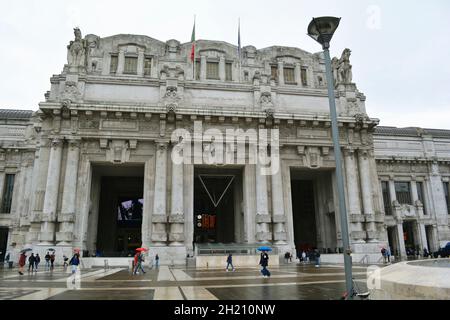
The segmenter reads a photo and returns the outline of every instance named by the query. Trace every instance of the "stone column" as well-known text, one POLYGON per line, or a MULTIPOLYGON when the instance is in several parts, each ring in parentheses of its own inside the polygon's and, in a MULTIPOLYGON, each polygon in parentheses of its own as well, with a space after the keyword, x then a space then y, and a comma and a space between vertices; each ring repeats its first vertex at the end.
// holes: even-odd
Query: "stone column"
POLYGON ((140 48, 138 48, 138 53, 137 70, 137 75, 139 76, 143 76, 144 74, 144 49, 140 48))
POLYGON ((393 209, 394 209, 393 204, 393 202, 397 200, 396 196, 395 187, 395 182, 393 178, 394 177, 390 177, 389 184, 389 189, 391 202, 390 204, 392 208, 393 209))
POLYGON ((308 87, 313 88, 315 87, 314 80, 314 74, 312 66, 308 66, 307 69, 307 79, 308 87))
POLYGON ((68 245, 72 242, 73 228, 73 224, 76 212, 76 192, 77 194, 76 184, 78 173, 79 153, 80 151, 78 141, 73 140, 69 142, 67 154, 66 168, 65 173, 62 203, 61 212, 58 218, 58 222, 60 222, 60 228, 56 235, 56 240, 59 245, 68 245))
POLYGON ((397 221, 397 240, 400 259, 406 259, 406 252, 404 239, 403 230, 403 222, 401 221, 397 221))
MULTIPOLYGON (((286 232, 285 225, 286 219, 284 207, 283 188, 281 169, 281 161, 279 158, 275 161, 280 161, 279 170, 272 174, 271 179, 272 201, 273 228, 273 234, 274 244, 286 244, 286 232)), ((272 157, 272 162, 274 159, 272 157)))
POLYGON ((362 194, 363 206, 366 223, 366 227, 367 235, 369 241, 376 241, 376 232, 375 219, 374 215, 372 194, 370 168, 368 156, 368 151, 363 149, 358 151, 359 169, 361 186, 362 194))
POLYGON ((4 194, 3 193, 4 188, 5 174, 3 166, 1 169, 0 167, 0 191, 3 191, 1 192, 0 193, 0 210, 3 203, 3 198, 4 194))
POLYGON ((55 239, 55 224, 57 205, 59 190, 59 185, 61 165, 62 149, 62 141, 59 139, 53 139, 50 153, 46 186, 44 201, 42 222, 41 225, 41 231, 39 237, 41 244, 45 245, 47 244, 52 245, 55 239))
POLYGON ((202 55, 200 58, 200 64, 201 62, 200 69, 200 80, 202 81, 206 80, 206 73, 207 63, 206 56, 202 55))
POLYGON ((171 210, 169 218, 170 230, 169 236, 170 246, 176 246, 183 245, 184 237, 184 213, 183 190, 183 162, 179 163, 174 162, 172 158, 172 176, 171 183, 172 181, 171 194, 171 210))
POLYGON ((278 61, 278 85, 284 85, 284 63, 282 61, 278 61))
POLYGON ((301 65, 298 61, 296 64, 295 62, 295 67, 294 71, 295 81, 297 84, 297 86, 302 86, 301 75, 301 65))
POLYGON ((118 58, 118 64, 116 73, 120 75, 121 74, 123 74, 124 67, 125 61, 125 55, 124 50, 122 47, 119 51, 118 58))
POLYGON ((424 223, 417 221, 418 235, 419 235, 420 243, 420 250, 421 256, 423 253, 423 249, 425 248, 429 251, 430 248, 428 246, 426 233, 426 229, 424 223))
POLYGON ((268 211, 268 199, 267 180, 267 176, 261 174, 262 167, 258 160, 255 169, 256 167, 256 224, 257 222, 256 230, 256 241, 263 243, 268 243, 272 238, 271 233, 269 229, 269 225, 271 221, 271 218, 268 211))
POLYGON ((416 209, 419 218, 423 218, 423 203, 422 205, 418 205, 417 201, 419 201, 417 185, 415 178, 414 176, 410 183, 411 187, 411 195, 412 203, 416 209))
POLYGON ((226 79, 225 62, 225 58, 222 54, 220 57, 219 64, 219 77, 221 81, 225 81, 226 79))
MULTIPOLYGON (((445 196, 444 192, 443 185, 442 177, 439 170, 439 164, 436 162, 431 164, 430 185, 432 193, 432 199, 434 206, 435 213, 437 225, 437 233, 440 239, 437 240, 441 241, 447 241, 448 239, 447 235, 450 235, 449 218, 445 196)), ((437 243, 439 246, 439 242, 437 243)))
POLYGON ((357 165, 355 162, 355 153, 353 149, 344 149, 344 155, 345 169, 347 186, 348 212, 350 222, 352 227, 351 234, 352 238, 358 242, 366 242, 362 239, 365 239, 365 234, 363 226, 364 218, 361 214, 360 192, 359 188, 358 179, 358 170, 357 165))
POLYGON ((166 225, 167 221, 166 202, 166 190, 167 168, 167 142, 157 142, 156 145, 155 174, 155 186, 153 207, 153 211, 151 219, 152 221, 152 227, 151 238, 154 245, 161 246, 165 246, 167 239, 166 225))
POLYGON ((151 228, 152 230, 151 221, 151 216, 153 208, 153 202, 152 195, 155 193, 153 188, 155 184, 154 178, 155 168, 155 162, 154 157, 152 157, 145 162, 144 175, 143 200, 143 212, 141 234, 142 242, 142 246, 148 248, 150 247, 151 239, 151 228))

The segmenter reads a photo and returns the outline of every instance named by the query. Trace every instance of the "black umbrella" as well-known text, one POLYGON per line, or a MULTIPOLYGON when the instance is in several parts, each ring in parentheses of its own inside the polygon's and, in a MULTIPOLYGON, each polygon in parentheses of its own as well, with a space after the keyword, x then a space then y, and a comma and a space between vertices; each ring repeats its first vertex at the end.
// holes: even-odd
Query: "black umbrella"
POLYGON ((22 250, 21 249, 20 253, 29 252, 27 251, 32 251, 32 249, 30 248, 26 248, 22 250))

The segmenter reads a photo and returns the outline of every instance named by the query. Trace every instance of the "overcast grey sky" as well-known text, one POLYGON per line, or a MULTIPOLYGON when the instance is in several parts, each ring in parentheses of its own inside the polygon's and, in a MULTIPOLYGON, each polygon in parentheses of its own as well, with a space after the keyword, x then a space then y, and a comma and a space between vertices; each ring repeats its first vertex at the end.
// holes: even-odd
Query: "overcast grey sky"
POLYGON ((326 0, 316 1, 294 0, 234 0, 222 1, 190 0, 152 1, 81 0, 73 1, 49 0, 0 0, 0 38, 1 42, 0 67, 2 74, 0 81, 0 108, 12 108, 37 110, 39 102, 44 100, 44 94, 50 87, 49 79, 52 74, 60 73, 66 60, 66 46, 73 37, 73 26, 80 26, 83 36, 90 33, 103 37, 121 33, 142 34, 164 41, 174 38, 182 42, 190 41, 194 13, 197 18, 196 39, 220 40, 237 44, 237 23, 240 16, 242 45, 253 45, 260 48, 276 45, 295 46, 310 52, 320 51, 320 46, 306 35, 306 29, 313 16, 332 15, 342 17, 341 24, 332 42, 332 54, 338 57, 346 46, 352 50, 351 62, 353 66, 354 81, 367 98, 366 105, 369 116, 379 118, 382 125, 403 127, 412 126, 450 129, 450 0, 415 1, 399 0, 344 0, 340 1, 326 0))

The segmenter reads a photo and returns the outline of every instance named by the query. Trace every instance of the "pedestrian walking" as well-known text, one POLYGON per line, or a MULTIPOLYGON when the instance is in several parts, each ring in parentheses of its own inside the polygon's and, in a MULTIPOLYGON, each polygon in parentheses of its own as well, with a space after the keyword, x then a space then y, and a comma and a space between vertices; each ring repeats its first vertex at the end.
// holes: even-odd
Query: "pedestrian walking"
POLYGON ((263 277, 270 277, 271 274, 269 270, 267 269, 268 265, 269 256, 268 256, 267 252, 263 251, 261 254, 260 263, 259 263, 262 267, 261 274, 262 272, 263 277))
POLYGON ((145 260, 144 261, 144 256, 143 252, 140 252, 138 255, 137 264, 135 268, 134 274, 139 274, 139 270, 141 270, 144 275, 146 273, 143 267, 143 263, 145 260))
POLYGON ((63 267, 65 271, 68 265, 68 258, 64 253, 63 258, 63 267))
POLYGON ((35 265, 35 272, 37 272, 39 263, 40 263, 41 259, 38 253, 37 253, 35 257, 35 263, 34 261, 35 265))
POLYGON ((49 253, 50 252, 47 252, 44 258, 46 262, 46 270, 50 270, 50 257, 51 257, 49 253))
POLYGON ((232 263, 232 256, 231 252, 228 256, 226 261, 227 261, 226 271, 228 272, 228 270, 229 272, 228 267, 231 266, 233 272, 234 270, 235 272, 235 269, 232 263))
POLYGON ((18 263, 19 267, 19 271, 18 271, 20 275, 23 275, 24 267, 26 263, 26 256, 25 252, 22 252, 20 255, 18 263))
POLYGON ((381 253, 383 258, 384 263, 387 263, 387 258, 386 249, 384 247, 381 249, 381 253))
POLYGON ((320 252, 317 248, 315 251, 315 258, 316 264, 315 262, 315 267, 319 267, 320 265, 320 252))
POLYGON ((35 258, 34 253, 31 253, 30 257, 28 259, 29 266, 28 267, 28 272, 33 272, 35 267, 35 258))
POLYGON ((303 250, 301 255, 302 259, 304 265, 307 261, 307 258, 305 250, 304 252, 303 250))
POLYGON ((159 267, 159 256, 157 253, 155 256, 155 266, 156 268, 159 267))
POLYGON ((50 265, 51 263, 50 267, 52 271, 54 268, 55 254, 53 251, 52 254, 50 256, 50 265))
POLYGON ((75 276, 77 272, 79 264, 80 264, 80 257, 79 253, 75 253, 69 262, 69 263, 72 267, 72 274, 73 278, 72 283, 75 283, 75 276))
POLYGON ((391 262, 390 259, 391 255, 391 251, 389 246, 387 246, 386 251, 387 262, 389 263, 391 262))

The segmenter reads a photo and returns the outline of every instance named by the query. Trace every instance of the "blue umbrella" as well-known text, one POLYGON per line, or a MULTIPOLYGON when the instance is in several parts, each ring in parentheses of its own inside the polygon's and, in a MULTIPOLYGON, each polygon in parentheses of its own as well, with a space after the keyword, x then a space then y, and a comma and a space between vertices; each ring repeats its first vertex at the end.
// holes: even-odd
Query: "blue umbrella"
POLYGON ((272 249, 271 248, 266 246, 261 246, 263 247, 260 247, 256 250, 263 251, 272 251, 272 249))

